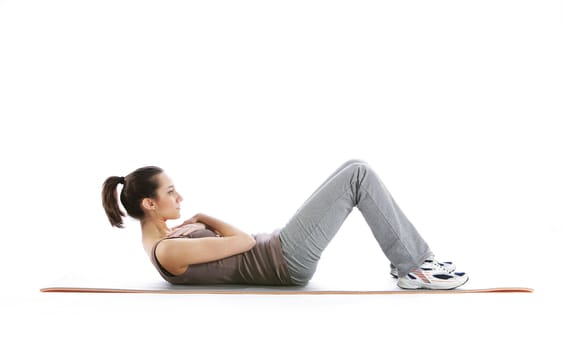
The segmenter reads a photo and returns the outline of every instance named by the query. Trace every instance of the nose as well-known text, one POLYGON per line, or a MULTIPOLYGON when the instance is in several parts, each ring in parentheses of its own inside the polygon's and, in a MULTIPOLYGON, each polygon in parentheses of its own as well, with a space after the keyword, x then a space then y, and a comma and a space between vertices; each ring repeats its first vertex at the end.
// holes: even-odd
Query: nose
POLYGON ((183 201, 183 197, 178 193, 177 199, 176 199, 178 203, 182 201, 183 201))

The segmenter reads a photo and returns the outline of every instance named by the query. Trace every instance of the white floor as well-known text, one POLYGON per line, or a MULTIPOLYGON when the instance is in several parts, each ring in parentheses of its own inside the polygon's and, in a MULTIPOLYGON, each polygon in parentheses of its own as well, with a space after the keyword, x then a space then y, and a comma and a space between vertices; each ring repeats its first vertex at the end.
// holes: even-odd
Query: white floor
POLYGON ((79 347, 89 349, 99 348, 189 346, 205 348, 261 349, 266 343, 268 348, 281 349, 298 345, 306 347, 350 346, 356 348, 371 348, 376 346, 409 348, 416 343, 415 339, 424 339, 438 349, 450 348, 469 349, 484 346, 520 349, 557 344, 557 313, 545 298, 545 294, 542 290, 535 295, 476 295, 344 297, 328 296, 316 297, 274 296, 216 296, 69 294, 29 295, 20 297, 17 304, 3 306, 3 312, 9 311, 8 332, 3 336, 2 343, 18 349, 33 346, 47 345, 65 349, 79 347))
MULTIPOLYGON (((186 347, 198 349, 354 348, 512 349, 551 348, 560 342, 557 330, 562 309, 558 271, 562 231, 562 141, 559 121, 562 114, 562 25, 560 1, 407 1, 393 2, 331 1, 246 1, 176 2, 111 0, 94 2, 9 0, 0 2, 0 169, 2 235, 0 309, 0 349, 55 348, 70 349, 186 347), (252 233, 272 230, 284 223, 315 188, 337 165, 351 157, 369 161, 440 259, 453 260, 472 277, 468 286, 523 286, 537 289, 534 294, 362 296, 262 296, 41 294, 38 289, 67 273, 97 266, 127 265, 137 272, 148 267, 139 242, 138 224, 127 219, 125 230, 110 229, 100 204, 100 185, 108 175, 124 175, 143 164, 161 165, 172 177, 184 198, 183 219, 199 211, 216 215, 252 233)), ((354 211, 324 255, 314 280, 345 285, 371 280, 385 288, 391 283, 387 264, 359 213, 354 211)))

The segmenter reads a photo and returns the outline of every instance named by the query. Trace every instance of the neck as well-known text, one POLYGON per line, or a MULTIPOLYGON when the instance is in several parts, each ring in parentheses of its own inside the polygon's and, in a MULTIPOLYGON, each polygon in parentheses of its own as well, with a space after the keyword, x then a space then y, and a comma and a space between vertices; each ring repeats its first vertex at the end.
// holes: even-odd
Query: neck
POLYGON ((165 238, 170 231, 166 224, 164 220, 154 220, 146 219, 148 220, 141 221, 141 225, 143 240, 147 240, 151 241, 158 240, 165 238))

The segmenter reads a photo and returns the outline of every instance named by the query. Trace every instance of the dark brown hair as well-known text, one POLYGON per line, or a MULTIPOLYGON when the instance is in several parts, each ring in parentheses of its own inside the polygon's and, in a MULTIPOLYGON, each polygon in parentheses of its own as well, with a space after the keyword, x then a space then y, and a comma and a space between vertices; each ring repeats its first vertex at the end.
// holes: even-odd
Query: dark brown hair
POLYGON ((102 203, 107 216, 112 226, 123 228, 123 218, 125 215, 119 206, 117 198, 117 188, 119 184, 123 185, 120 196, 120 200, 128 215, 134 218, 141 220, 145 215, 140 204, 144 198, 156 198, 156 191, 159 185, 156 176, 164 171, 160 168, 155 166, 147 166, 136 170, 125 177, 113 176, 108 177, 105 181, 102 188, 102 203))

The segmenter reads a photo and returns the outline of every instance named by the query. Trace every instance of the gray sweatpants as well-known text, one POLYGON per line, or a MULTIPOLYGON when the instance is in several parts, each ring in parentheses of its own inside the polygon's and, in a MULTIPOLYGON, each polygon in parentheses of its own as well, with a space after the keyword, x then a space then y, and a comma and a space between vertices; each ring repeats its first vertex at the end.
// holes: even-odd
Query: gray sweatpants
POLYGON ((402 276, 421 265, 425 259, 433 255, 427 244, 397 205, 384 185, 368 164, 360 160, 350 160, 337 169, 309 198, 281 230, 280 235, 283 253, 287 263, 291 280, 298 285, 304 285, 311 279, 315 271, 322 252, 337 232, 354 207, 359 209, 387 258, 397 267, 399 276, 402 276))

